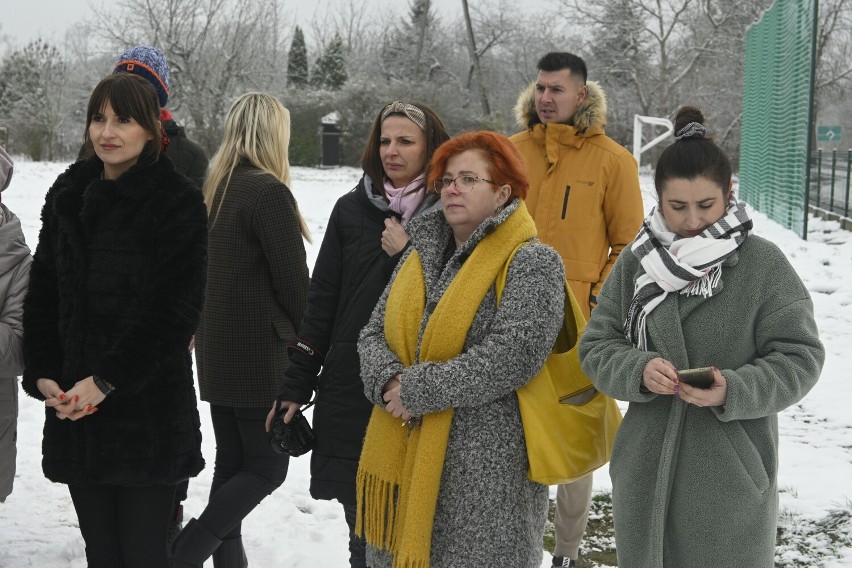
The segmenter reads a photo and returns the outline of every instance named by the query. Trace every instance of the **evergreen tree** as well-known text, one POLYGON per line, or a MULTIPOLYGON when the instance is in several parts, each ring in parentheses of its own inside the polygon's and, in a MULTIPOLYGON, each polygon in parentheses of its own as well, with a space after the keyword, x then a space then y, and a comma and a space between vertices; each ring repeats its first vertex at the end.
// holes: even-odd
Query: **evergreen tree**
POLYGON ((294 88, 305 87, 308 83, 308 65, 307 50, 303 33, 300 27, 296 25, 290 48, 287 72, 287 82, 289 87, 294 88))
POLYGON ((345 84, 348 79, 346 68, 345 52, 342 39, 339 34, 335 34, 333 40, 329 43, 324 52, 317 60, 314 67, 314 72, 310 81, 311 85, 322 88, 326 88, 330 90, 337 90, 345 84))

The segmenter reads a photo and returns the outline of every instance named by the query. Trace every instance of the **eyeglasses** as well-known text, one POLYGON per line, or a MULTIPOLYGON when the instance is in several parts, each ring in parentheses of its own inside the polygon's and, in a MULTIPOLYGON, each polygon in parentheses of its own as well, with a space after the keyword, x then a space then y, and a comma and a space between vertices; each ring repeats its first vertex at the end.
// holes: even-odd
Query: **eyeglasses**
POLYGON ((435 192, 440 193, 444 190, 449 188, 450 184, 454 184, 460 193, 465 193, 471 191, 477 182, 482 181, 495 185, 499 185, 498 183, 487 179, 467 174, 463 174, 454 178, 446 177, 442 177, 435 180, 433 186, 435 192))
POLYGON ((418 126, 422 130, 425 132, 426 120, 423 110, 414 105, 408 103, 404 103, 400 101, 393 101, 382 110, 381 117, 381 121, 384 121, 390 114, 402 114, 408 118, 418 126))

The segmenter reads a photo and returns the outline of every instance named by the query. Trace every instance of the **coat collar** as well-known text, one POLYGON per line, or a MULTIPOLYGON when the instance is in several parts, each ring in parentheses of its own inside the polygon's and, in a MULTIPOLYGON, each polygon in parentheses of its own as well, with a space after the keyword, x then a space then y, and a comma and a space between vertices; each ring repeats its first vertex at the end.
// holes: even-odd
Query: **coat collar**
POLYGON ((427 282, 438 283, 447 266, 459 267, 465 262, 479 242, 487 235, 491 234, 501 224, 519 207, 520 201, 516 198, 507 205, 500 214, 485 219, 473 232, 466 242, 455 249, 447 260, 447 251, 452 249, 453 235, 451 228, 446 221, 443 212, 440 208, 418 216, 410 221, 407 227, 407 231, 413 247, 418 250, 427 282))
MULTIPOLYGON (((595 81, 587 81, 588 95, 584 101, 578 108, 574 115, 574 125, 570 127, 575 130, 578 135, 592 136, 604 133, 607 122, 607 102, 605 93, 599 83, 595 81)), ((522 129, 532 129, 536 124, 544 128, 539 119, 535 109, 535 81, 521 92, 514 108, 516 122, 522 129)), ((548 125, 552 126, 568 126, 566 125, 548 125)))
POLYGON ((103 162, 96 156, 72 164, 58 180, 59 187, 56 195, 54 213, 61 218, 69 218, 87 215, 86 209, 100 201, 115 198, 126 198, 130 200, 139 200, 149 197, 161 187, 160 180, 170 172, 174 172, 174 165, 162 154, 158 160, 141 160, 116 180, 101 180, 100 176, 103 169, 103 162), (87 191, 91 186, 94 191, 87 191))
MULTIPOLYGON (((392 216, 401 219, 401 215, 391 210, 386 199, 380 195, 377 195, 373 190, 374 185, 369 175, 364 174, 361 179, 357 188, 358 196, 365 203, 372 206, 367 209, 372 212, 378 212, 380 217, 384 218, 392 216)), ((440 199, 431 203, 424 199, 412 217, 412 218, 441 209, 440 199)))

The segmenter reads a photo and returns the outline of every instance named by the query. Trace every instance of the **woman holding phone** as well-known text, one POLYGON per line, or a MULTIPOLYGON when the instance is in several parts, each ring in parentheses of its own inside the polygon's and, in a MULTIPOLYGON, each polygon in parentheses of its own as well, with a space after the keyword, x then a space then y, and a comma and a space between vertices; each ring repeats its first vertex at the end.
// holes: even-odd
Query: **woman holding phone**
POLYGON ((773 567, 777 523, 778 413, 802 399, 818 380, 824 359, 809 293, 781 251, 772 243, 753 234, 749 207, 733 195, 729 159, 708 135, 701 111, 686 106, 676 113, 676 141, 662 153, 654 176, 659 204, 650 212, 629 251, 620 256, 602 290, 579 347, 582 366, 600 391, 630 404, 616 438, 610 467, 618 565, 622 568, 705 566, 773 567), (710 384, 695 383, 703 373, 710 384), (691 368, 706 368, 701 372, 682 372, 691 368))

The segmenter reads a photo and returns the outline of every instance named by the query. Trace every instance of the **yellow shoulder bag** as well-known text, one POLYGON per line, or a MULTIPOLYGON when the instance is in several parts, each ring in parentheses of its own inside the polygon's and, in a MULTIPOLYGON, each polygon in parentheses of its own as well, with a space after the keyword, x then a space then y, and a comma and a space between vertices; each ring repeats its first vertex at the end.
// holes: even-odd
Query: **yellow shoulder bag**
MULTIPOLYGON (((579 365, 578 343, 586 322, 577 301, 566 282, 566 296, 564 321, 552 351, 539 373, 517 392, 529 463, 528 479, 542 484, 553 485, 574 481, 597 469, 609 461, 616 432, 622 417, 615 400, 596 390, 579 365)), ((522 243, 513 252, 497 276, 495 283, 498 305, 505 285, 508 269, 522 243)))

